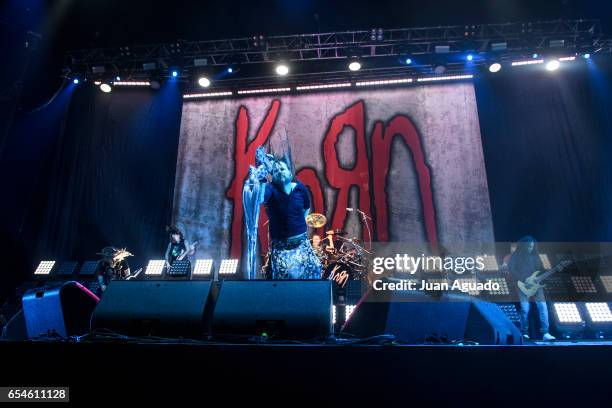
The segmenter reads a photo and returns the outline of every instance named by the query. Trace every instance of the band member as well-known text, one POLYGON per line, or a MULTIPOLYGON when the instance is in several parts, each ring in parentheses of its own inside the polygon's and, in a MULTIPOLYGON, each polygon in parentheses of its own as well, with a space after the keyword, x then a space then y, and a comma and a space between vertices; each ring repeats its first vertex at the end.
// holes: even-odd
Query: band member
POLYGON ((265 189, 261 190, 260 202, 264 204, 269 220, 269 228, 271 240, 271 247, 270 260, 273 279, 319 279, 321 275, 321 264, 312 247, 306 233, 307 227, 305 219, 310 210, 310 201, 307 189, 303 184, 293 178, 290 166, 285 159, 278 159, 273 162, 272 169, 272 183, 265 184, 265 189))
POLYGON ((166 267, 169 269, 174 262, 179 258, 183 257, 188 250, 188 243, 184 237, 183 233, 179 229, 175 227, 167 227, 166 230, 170 235, 169 240, 170 238, 165 255, 166 267))
POLYGON ((125 249, 119 249, 112 247, 106 247, 97 255, 102 255, 103 257, 98 263, 96 270, 96 274, 99 285, 98 296, 101 296, 106 289, 111 280, 120 280, 128 278, 131 274, 126 258, 133 255, 125 249))
MULTIPOLYGON (((516 249, 511 256, 508 265, 508 269, 516 282, 523 281, 535 271, 543 271, 543 267, 538 253, 536 247, 536 242, 533 237, 527 236, 520 239, 517 244, 516 249)), ((520 289, 518 291, 521 309, 521 328, 524 338, 529 339, 529 321, 528 317, 531 304, 535 303, 537 307, 540 324, 540 330, 543 340, 556 340, 549 332, 549 326, 548 311, 543 289, 540 287, 532 298, 527 297, 520 289)))

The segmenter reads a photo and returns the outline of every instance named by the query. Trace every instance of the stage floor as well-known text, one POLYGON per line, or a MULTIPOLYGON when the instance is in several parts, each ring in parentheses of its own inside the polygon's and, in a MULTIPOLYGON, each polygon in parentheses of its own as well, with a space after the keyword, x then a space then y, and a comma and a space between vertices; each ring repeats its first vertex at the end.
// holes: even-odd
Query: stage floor
POLYGON ((426 406, 472 401, 505 406, 514 401, 524 406, 535 401, 552 405, 609 406, 612 393, 609 380, 612 363, 612 341, 560 341, 551 343, 508 346, 402 345, 231 344, 195 342, 85 342, 41 341, 15 342, 1 341, 0 356, 4 356, 1 385, 38 386, 71 386, 71 401, 121 402, 127 397, 142 402, 174 401, 194 398, 204 402, 212 396, 223 404, 247 400, 259 406, 263 400, 286 406, 296 405, 296 398, 302 402, 359 404, 368 401, 406 405, 423 400, 426 406), (232 392, 220 392, 229 388, 232 392))

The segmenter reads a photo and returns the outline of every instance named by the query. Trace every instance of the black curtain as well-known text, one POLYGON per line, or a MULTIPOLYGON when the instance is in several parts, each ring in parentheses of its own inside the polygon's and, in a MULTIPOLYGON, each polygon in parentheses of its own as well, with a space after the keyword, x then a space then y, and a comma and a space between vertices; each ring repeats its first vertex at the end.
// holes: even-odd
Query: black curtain
POLYGON ((162 256, 166 239, 164 228, 171 218, 181 107, 181 96, 177 84, 170 81, 157 92, 149 89, 117 89, 106 95, 94 87, 83 87, 74 94, 65 128, 61 135, 49 175, 48 194, 36 254, 38 259, 46 258, 65 260, 98 259, 96 253, 105 246, 127 247, 136 257, 128 259, 132 266, 144 266, 147 259, 162 256))
POLYGON ((543 241, 608 241, 612 238, 610 215, 612 209, 611 110, 610 64, 599 61, 580 61, 573 64, 563 65, 559 71, 551 73, 544 70, 542 66, 517 68, 507 67, 500 74, 480 76, 476 81, 477 101, 496 241, 514 241, 523 235, 530 234, 543 241))

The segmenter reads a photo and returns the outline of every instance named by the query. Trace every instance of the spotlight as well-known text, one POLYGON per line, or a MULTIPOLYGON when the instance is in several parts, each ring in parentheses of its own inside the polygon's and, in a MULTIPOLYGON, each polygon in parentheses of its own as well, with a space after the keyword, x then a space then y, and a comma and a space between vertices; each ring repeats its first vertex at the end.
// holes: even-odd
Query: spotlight
POLYGON ((74 78, 76 79, 73 79, 73 83, 76 85, 80 84, 79 83, 79 79, 78 78, 74 78))
POLYGON ((468 54, 466 58, 468 62, 469 61, 472 61, 474 57, 473 56, 472 54, 468 54))
POLYGON ((112 87, 107 83, 102 83, 100 86, 100 90, 105 93, 110 93, 112 89, 112 87))
POLYGON ((117 81, 121 81, 121 80, 120 76, 116 76, 115 80, 117 81))
POLYGON ((562 338, 577 338, 582 337, 586 324, 581 315, 576 303, 570 302, 555 302, 552 309, 553 313, 553 323, 562 338))
POLYGON ((34 273, 34 275, 49 275, 55 264, 55 261, 41 261, 36 269, 34 273))
POLYGON ((546 65, 546 69, 551 72, 554 71, 555 71, 559 68, 560 64, 558 60, 550 60, 546 65))
POLYGON ((361 63, 357 61, 352 61, 349 65, 348 67, 350 71, 357 71, 361 69, 361 63))
POLYGON ((172 74, 172 77, 176 78, 178 75, 178 71, 174 70, 176 71, 172 71, 171 76, 172 74))
POLYGON ((406 64, 409 65, 413 62, 412 61, 411 58, 406 58, 405 61, 406 64))
POLYGON ((281 76, 286 76, 289 72, 289 68, 287 65, 281 64, 276 67, 276 73, 281 76))
POLYGON ((197 259, 192 273, 194 275, 210 275, 211 273, 212 268, 213 264, 213 260, 211 259, 197 259))
POLYGON ((537 59, 539 56, 539 54, 538 53, 534 53, 532 56, 533 59, 537 59))
POLYGON ((499 72, 502 68, 501 64, 496 62, 497 63, 494 63, 489 66, 489 70, 491 73, 495 73, 499 72))
POLYGON ((199 77, 198 84, 202 87, 209 87, 211 83, 209 79, 205 77, 201 77, 200 79, 199 77))
POLYGON ((437 75, 441 75, 445 73, 447 69, 445 65, 439 64, 434 67, 434 73, 437 75))
POLYGON ((228 67, 227 70, 228 73, 233 73, 233 68, 232 67, 228 67))
POLYGON ((156 276, 162 275, 163 270, 165 266, 165 261, 163 260, 150 260, 147 266, 145 271, 145 275, 158 275, 156 276))
POLYGON ((586 59, 590 59, 591 58, 591 54, 589 53, 585 53, 583 57, 586 59))
POLYGON ((225 275, 234 274, 237 272, 238 264, 238 259, 223 259, 221 262, 219 270, 219 274, 221 275, 225 275))

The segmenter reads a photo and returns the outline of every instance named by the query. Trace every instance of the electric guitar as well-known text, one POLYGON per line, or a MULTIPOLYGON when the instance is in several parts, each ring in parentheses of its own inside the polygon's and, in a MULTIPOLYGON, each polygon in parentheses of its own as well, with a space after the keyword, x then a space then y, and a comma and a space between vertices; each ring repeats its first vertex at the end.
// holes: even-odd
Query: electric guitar
POLYGON ((540 283, 553 274, 562 270, 566 268, 572 262, 567 260, 561 262, 553 268, 548 271, 543 273, 540 271, 535 271, 528 277, 523 281, 518 281, 517 284, 521 292, 528 297, 534 296, 537 291, 541 288, 543 288, 546 286, 540 283))
POLYGON ((187 256, 191 256, 195 254, 195 250, 197 246, 199 243, 198 241, 194 241, 192 244, 188 245, 186 250, 180 255, 176 258, 176 260, 181 261, 187 257, 187 256))

